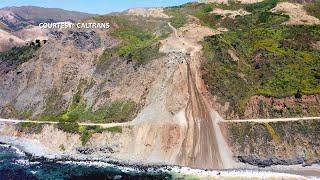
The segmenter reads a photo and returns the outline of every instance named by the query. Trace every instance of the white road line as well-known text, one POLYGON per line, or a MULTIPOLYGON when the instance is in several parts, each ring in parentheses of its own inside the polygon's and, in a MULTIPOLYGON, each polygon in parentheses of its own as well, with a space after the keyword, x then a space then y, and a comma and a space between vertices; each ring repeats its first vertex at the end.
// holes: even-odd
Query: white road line
MULTIPOLYGON (((26 122, 30 123, 47 124, 57 124, 60 122, 50 121, 40 121, 24 120, 8 119, 1 119, 0 117, 0 122, 7 123, 24 123, 26 122)), ((128 123, 78 123, 79 125, 84 126, 100 126, 105 128, 119 126, 130 126, 130 123, 126 122, 128 123)))
POLYGON ((218 122, 228 122, 226 123, 235 122, 255 122, 259 123, 272 122, 284 122, 293 121, 310 120, 320 120, 320 117, 296 117, 292 118, 278 118, 262 119, 245 119, 229 120, 222 120, 218 122))

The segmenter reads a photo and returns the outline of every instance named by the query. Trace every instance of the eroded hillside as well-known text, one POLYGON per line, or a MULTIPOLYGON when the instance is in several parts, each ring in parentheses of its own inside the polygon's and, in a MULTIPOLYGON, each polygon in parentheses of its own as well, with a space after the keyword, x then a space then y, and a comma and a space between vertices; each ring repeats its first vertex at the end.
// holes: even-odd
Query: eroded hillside
POLYGON ((50 155, 70 155, 100 158, 105 156, 135 162, 171 164, 214 169, 241 167, 241 162, 257 166, 303 164, 319 162, 318 127, 319 121, 266 123, 234 122, 221 122, 222 118, 228 119, 313 116, 319 116, 319 81, 320 57, 318 45, 320 41, 319 26, 315 22, 318 4, 296 5, 303 17, 283 11, 277 0, 266 0, 261 2, 219 4, 213 3, 190 3, 182 6, 166 8, 136 9, 112 15, 99 16, 83 21, 110 22, 112 27, 108 30, 71 30, 50 32, 48 42, 35 47, 29 46, 14 49, 0 54, 0 108, 0 114, 2 118, 30 119, 38 122, 45 121, 56 121, 54 125, 23 123, 16 125, 7 124, 2 126, 0 142, 18 144, 25 141, 25 145, 35 142, 50 155), (110 124, 109 128, 93 127, 77 123, 97 123, 110 124), (310 16, 313 22, 304 20, 310 16))

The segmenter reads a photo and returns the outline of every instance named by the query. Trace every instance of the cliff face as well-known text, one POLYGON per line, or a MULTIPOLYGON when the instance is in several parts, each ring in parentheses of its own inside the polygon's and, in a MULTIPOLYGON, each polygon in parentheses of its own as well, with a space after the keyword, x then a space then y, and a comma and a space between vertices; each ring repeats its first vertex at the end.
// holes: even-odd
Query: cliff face
MULTIPOLYGON (((72 91, 75 91, 81 79, 82 80, 91 80, 94 62, 101 53, 103 40, 100 41, 100 37, 94 32, 83 33, 78 35, 75 40, 74 32, 70 31, 63 33, 63 36, 52 39, 46 45, 42 47, 33 55, 31 59, 5 74, 0 77, 0 82, 2 89, 0 93, 1 101, 0 105, 2 114, 8 114, 7 117, 10 116, 10 109, 15 109, 18 111, 30 111, 34 114, 38 114, 42 112, 46 102, 46 98, 51 95, 55 96, 53 100, 50 103, 59 108, 56 108, 57 111, 61 111, 67 106, 66 102, 70 101, 72 91), (82 39, 85 35, 92 39, 86 40, 82 39), (59 94, 52 94, 56 92, 59 94)), ((17 61, 15 58, 10 61, 17 61)))
POLYGON ((249 101, 244 113, 244 117, 249 119, 250 118, 268 118, 291 117, 306 117, 311 116, 315 117, 320 115, 320 110, 318 106, 320 102, 320 94, 314 95, 299 95, 288 97, 282 98, 278 98, 259 96, 253 96, 249 101))
POLYGON ((229 145, 232 149, 235 158, 242 162, 264 167, 274 165, 286 165, 303 164, 308 165, 319 162, 319 140, 318 136, 319 134, 320 120, 308 120, 306 121, 283 122, 261 123, 244 122, 242 123, 226 123, 220 124, 225 131, 225 134, 229 145))

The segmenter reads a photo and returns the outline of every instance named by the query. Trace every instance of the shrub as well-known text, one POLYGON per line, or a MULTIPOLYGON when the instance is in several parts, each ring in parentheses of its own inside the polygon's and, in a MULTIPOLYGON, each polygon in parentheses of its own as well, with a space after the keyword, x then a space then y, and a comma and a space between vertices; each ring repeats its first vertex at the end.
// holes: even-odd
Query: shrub
POLYGON ((8 51, 4 52, 0 52, 0 61, 10 61, 18 65, 23 63, 32 58, 34 54, 38 48, 36 47, 29 46, 26 46, 22 47, 16 47, 8 51))
POLYGON ((19 123, 16 128, 17 128, 18 131, 23 132, 30 134, 40 134, 42 132, 44 125, 44 124, 39 123, 23 122, 21 123, 19 123))
POLYGON ((81 133, 81 141, 83 146, 87 144, 91 138, 93 134, 97 133, 101 133, 105 131, 111 132, 114 133, 122 133, 122 128, 118 126, 113 127, 104 129, 102 127, 98 126, 81 126, 79 129, 79 133, 81 133))
POLYGON ((65 151, 66 150, 63 144, 62 143, 59 147, 61 151, 65 151))
POLYGON ((320 2, 319 0, 315 0, 313 3, 309 3, 304 6, 308 13, 313 16, 318 17, 316 18, 320 19, 320 2))
POLYGON ((95 113, 97 117, 96 120, 99 122, 107 123, 112 122, 124 122, 129 121, 134 118, 134 117, 137 112, 137 108, 138 108, 137 104, 133 101, 129 100, 122 100, 118 101, 115 101, 110 104, 105 106, 101 108, 97 111, 95 113))
POLYGON ((92 137, 92 133, 89 131, 85 130, 83 133, 82 131, 81 140, 83 146, 86 145, 86 144, 90 139, 92 137))
POLYGON ((79 127, 78 123, 71 123, 61 122, 57 124, 56 127, 61 130, 65 132, 75 134, 79 133, 79 127))
POLYGON ((183 26, 186 22, 187 21, 186 16, 185 14, 184 14, 176 8, 169 8, 171 9, 167 9, 166 14, 167 14, 172 17, 170 20, 172 26, 176 27, 174 28, 179 28, 183 26))
POLYGON ((213 9, 210 5, 205 5, 202 9, 204 13, 208 13, 214 10, 213 9))
POLYGON ((120 126, 113 126, 115 127, 106 128, 106 132, 107 131, 114 133, 122 133, 122 127, 120 126))
POLYGON ((267 0, 260 2, 247 5, 244 9, 250 12, 254 12, 261 11, 259 12, 267 11, 273 8, 277 5, 278 1, 279 0, 267 0))

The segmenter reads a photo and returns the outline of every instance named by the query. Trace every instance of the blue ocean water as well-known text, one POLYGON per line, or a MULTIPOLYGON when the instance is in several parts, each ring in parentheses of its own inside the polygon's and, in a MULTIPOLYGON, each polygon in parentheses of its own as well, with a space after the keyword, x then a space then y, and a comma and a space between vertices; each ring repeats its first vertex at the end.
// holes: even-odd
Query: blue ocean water
POLYGON ((85 165, 85 163, 81 165, 74 163, 66 163, 57 161, 53 161, 42 159, 32 160, 25 155, 14 148, 6 145, 0 145, 0 180, 31 180, 38 179, 49 180, 64 179, 68 180, 77 179, 93 179, 97 180, 101 179, 105 180, 110 179, 172 179, 171 175, 166 173, 152 172, 144 171, 140 169, 139 171, 124 171, 125 168, 121 167, 113 166, 110 167, 106 166, 99 166, 85 165))

